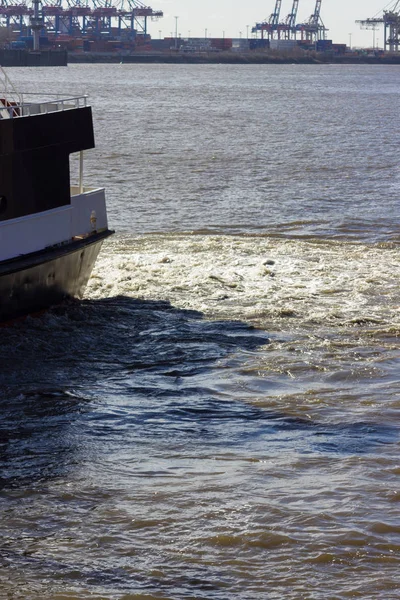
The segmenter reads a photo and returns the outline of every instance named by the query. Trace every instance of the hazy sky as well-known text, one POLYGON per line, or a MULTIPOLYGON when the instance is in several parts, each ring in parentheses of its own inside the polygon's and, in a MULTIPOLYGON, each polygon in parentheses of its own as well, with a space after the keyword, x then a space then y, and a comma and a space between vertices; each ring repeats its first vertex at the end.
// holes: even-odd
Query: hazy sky
MULTIPOLYGON (((164 11, 164 17, 156 22, 149 22, 148 27, 150 35, 158 38, 160 29, 162 37, 168 37, 175 32, 175 16, 178 16, 178 32, 183 37, 187 37, 189 33, 193 37, 204 37, 206 28, 208 37, 222 37, 225 31, 225 37, 240 37, 240 30, 244 38, 246 35, 248 25, 249 36, 254 23, 266 20, 273 11, 276 0, 145 0, 143 4, 149 5, 154 9, 164 11)), ((351 32, 351 42, 353 46, 372 46, 373 40, 373 31, 361 31, 359 26, 354 20, 373 17, 382 13, 383 8, 393 8, 396 0, 322 0, 321 16, 325 25, 329 30, 327 37, 337 43, 344 43, 349 44, 351 32)), ((305 21, 314 12, 315 0, 299 0, 298 22, 305 21)), ((291 12, 292 0, 282 0, 281 21, 291 12)), ((383 46, 383 31, 381 27, 375 34, 375 44, 383 46)))

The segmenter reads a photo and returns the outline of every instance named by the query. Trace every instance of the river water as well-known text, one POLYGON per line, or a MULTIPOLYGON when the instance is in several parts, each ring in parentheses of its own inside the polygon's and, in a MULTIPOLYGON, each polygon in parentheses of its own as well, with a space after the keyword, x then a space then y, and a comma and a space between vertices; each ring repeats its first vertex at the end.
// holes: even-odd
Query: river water
POLYGON ((94 112, 97 148, 86 155, 86 183, 107 187, 110 224, 117 232, 103 248, 83 301, 73 301, 1 331, 0 512, 0 598, 24 599, 253 600, 400 599, 400 488, 399 484, 400 332, 400 166, 398 143, 400 66, 121 65, 74 65, 64 69, 9 69, 9 75, 22 91, 48 90, 89 93, 94 112))

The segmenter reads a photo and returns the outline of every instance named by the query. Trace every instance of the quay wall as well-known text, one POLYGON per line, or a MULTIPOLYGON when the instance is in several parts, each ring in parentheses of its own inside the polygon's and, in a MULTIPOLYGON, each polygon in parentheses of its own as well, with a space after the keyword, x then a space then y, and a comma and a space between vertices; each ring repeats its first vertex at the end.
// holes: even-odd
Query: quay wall
POLYGON ((44 50, 34 51, 26 49, 0 49, 0 65, 4 67, 25 67, 36 66, 40 67, 49 66, 67 66, 68 62, 68 55, 66 50, 44 50))
POLYGON ((142 63, 191 64, 223 63, 230 64, 325 64, 400 64, 400 53, 380 55, 361 55, 353 53, 334 55, 328 53, 306 52, 259 52, 253 51, 241 53, 240 52, 226 52, 194 53, 160 52, 136 52, 131 54, 115 52, 68 52, 68 63, 142 63))

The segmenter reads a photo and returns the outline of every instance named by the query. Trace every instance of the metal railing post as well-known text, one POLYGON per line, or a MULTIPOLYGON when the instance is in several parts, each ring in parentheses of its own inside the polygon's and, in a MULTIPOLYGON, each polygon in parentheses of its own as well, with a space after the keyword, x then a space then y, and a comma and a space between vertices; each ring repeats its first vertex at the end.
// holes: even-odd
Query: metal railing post
POLYGON ((79 193, 82 194, 83 194, 84 189, 83 186, 83 151, 80 151, 79 170, 79 193))

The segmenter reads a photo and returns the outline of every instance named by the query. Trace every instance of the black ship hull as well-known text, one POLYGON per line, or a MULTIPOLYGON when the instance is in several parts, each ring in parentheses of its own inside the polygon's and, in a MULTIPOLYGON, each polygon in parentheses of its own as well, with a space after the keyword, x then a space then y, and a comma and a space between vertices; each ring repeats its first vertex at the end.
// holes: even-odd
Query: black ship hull
POLYGON ((62 245, 5 261, 0 263, 0 322, 10 321, 20 317, 40 311, 60 302, 68 297, 81 297, 85 288, 104 239, 111 235, 111 231, 107 230, 62 245))

